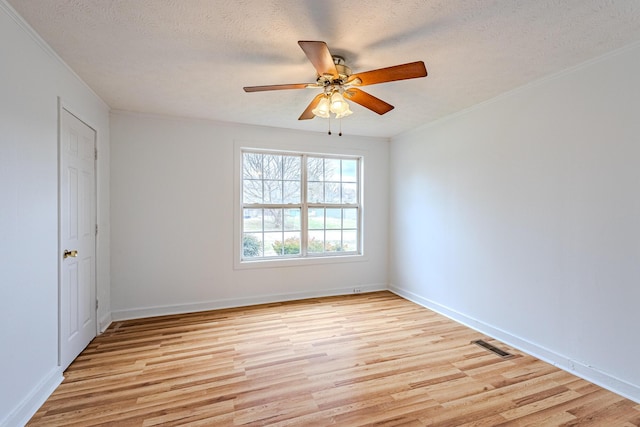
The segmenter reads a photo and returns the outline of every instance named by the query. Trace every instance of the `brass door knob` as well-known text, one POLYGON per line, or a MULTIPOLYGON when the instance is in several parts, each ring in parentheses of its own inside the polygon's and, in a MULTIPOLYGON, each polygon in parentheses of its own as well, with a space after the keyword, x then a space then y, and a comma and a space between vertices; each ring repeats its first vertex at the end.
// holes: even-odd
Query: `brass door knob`
POLYGON ((77 257, 78 253, 78 251, 77 250, 73 250, 69 251, 70 250, 65 250, 63 255, 63 259, 65 259, 69 257, 77 257))

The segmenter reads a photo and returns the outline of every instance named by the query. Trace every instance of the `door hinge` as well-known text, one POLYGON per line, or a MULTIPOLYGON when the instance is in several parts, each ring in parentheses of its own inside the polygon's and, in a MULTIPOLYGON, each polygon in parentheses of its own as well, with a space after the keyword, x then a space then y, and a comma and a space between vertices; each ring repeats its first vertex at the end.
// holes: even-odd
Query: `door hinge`
POLYGON ((98 224, 96 224, 95 227, 95 233, 97 236, 98 232, 98 224))
POLYGON ((99 306, 99 300, 96 300, 96 312, 98 310, 99 306))
POLYGON ((96 147, 95 149, 95 160, 99 159, 98 158, 98 151, 96 147))

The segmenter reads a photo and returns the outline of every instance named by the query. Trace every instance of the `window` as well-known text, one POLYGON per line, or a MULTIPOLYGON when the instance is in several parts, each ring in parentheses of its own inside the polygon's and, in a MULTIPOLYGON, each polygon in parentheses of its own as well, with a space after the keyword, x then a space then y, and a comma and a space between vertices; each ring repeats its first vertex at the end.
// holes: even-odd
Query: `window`
POLYGON ((312 154, 253 151, 244 150, 242 154, 242 261, 289 258, 301 258, 360 254, 361 197, 360 182, 361 158, 328 156, 312 154))

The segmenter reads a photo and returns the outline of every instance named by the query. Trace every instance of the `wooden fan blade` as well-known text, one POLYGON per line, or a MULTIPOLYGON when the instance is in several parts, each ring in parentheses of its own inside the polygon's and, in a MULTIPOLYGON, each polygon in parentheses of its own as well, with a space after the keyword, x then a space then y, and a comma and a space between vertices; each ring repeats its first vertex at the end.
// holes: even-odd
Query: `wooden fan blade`
POLYGON ((332 56, 325 42, 319 41, 298 41, 298 43, 316 70, 319 76, 322 76, 328 74, 336 78, 339 76, 332 56))
POLYGON ((245 92, 251 92, 268 91, 275 90, 298 89, 302 89, 307 88, 309 84, 305 83, 301 84, 285 84, 275 85, 255 86, 251 86, 243 88, 245 92))
POLYGON ((409 63, 360 73, 353 75, 349 78, 349 82, 353 82, 354 85, 362 86, 406 79, 418 78, 427 76, 427 71, 424 62, 420 61, 409 63), (359 83, 355 80, 360 79, 359 83))
POLYGON ((394 106, 391 105, 382 100, 367 93, 359 89, 355 88, 350 88, 343 93, 344 97, 357 103, 381 115, 382 115, 394 109, 394 106))
POLYGON ((315 116, 312 111, 318 104, 324 95, 325 94, 321 93, 316 96, 307 107, 303 113, 301 115, 298 120, 304 120, 313 119, 315 116))

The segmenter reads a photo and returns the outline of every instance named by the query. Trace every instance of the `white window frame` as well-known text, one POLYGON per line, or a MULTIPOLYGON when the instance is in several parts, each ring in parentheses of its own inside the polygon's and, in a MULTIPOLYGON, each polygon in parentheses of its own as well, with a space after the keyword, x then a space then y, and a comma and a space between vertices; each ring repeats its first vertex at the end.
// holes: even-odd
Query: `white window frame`
POLYGON ((236 145, 236 186, 235 197, 237 209, 235 211, 235 244, 234 269, 289 266, 312 264, 350 262, 367 260, 363 254, 363 172, 364 155, 359 154, 343 154, 334 152, 322 153, 297 150, 285 150, 246 146, 240 146, 236 145), (247 152, 265 154, 301 156, 301 204, 243 204, 243 154, 247 152), (244 208, 253 208, 257 209, 270 207, 279 208, 301 208, 301 250, 300 255, 288 255, 243 259, 243 222, 244 208), (306 161, 307 157, 335 159, 357 160, 357 167, 358 193, 356 203, 351 204, 321 203, 307 203, 307 180, 306 161), (357 208, 357 250, 348 252, 335 252, 307 253, 308 227, 308 210, 313 208, 357 208))

